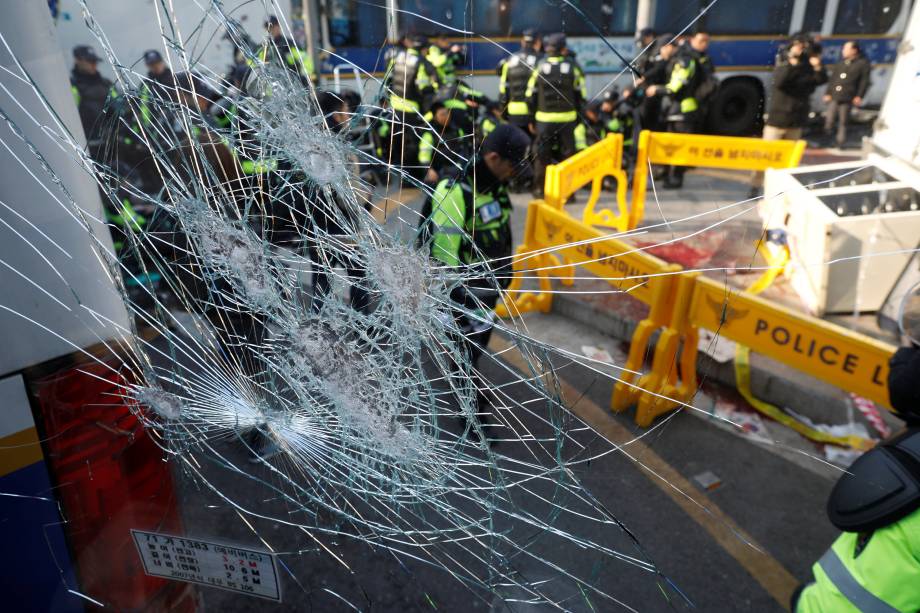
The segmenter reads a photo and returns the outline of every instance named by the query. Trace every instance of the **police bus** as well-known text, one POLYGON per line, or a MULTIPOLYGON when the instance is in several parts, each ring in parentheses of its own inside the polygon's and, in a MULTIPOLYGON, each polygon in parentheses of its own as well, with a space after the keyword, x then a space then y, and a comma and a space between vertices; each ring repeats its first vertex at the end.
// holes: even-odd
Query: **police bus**
POLYGON ((345 86, 355 82, 342 80, 354 70, 380 77, 387 66, 383 41, 396 41, 400 32, 411 31, 445 35, 467 46, 468 63, 464 70, 475 87, 493 96, 497 91, 496 64, 509 52, 517 51, 520 34, 529 27, 542 32, 565 31, 570 45, 587 74, 589 93, 593 95, 613 81, 621 87, 630 82, 623 65, 611 47, 628 59, 637 55, 634 33, 648 26, 658 32, 676 34, 687 28, 701 28, 713 35, 709 52, 723 84, 710 109, 709 122, 714 131, 735 135, 753 133, 759 122, 776 54, 787 35, 807 31, 819 37, 825 64, 838 60, 843 42, 856 39, 873 66, 872 85, 865 99, 867 107, 879 105, 886 90, 900 40, 909 16, 912 0, 760 0, 756 2, 696 0, 496 0, 469 2, 465 0, 390 0, 386 2, 362 2, 358 0, 295 0, 294 14, 303 14, 319 34, 315 43, 321 58, 324 77, 345 86))

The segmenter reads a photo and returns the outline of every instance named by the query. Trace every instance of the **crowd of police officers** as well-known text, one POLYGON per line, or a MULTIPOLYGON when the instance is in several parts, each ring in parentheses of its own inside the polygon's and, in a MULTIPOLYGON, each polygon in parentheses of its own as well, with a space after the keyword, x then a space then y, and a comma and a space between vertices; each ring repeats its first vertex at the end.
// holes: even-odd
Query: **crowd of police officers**
MULTIPOLYGON (((465 63, 463 48, 442 38, 432 43, 422 34, 408 34, 392 57, 387 71, 388 111, 396 120, 380 124, 378 153, 389 163, 401 164, 431 185, 469 155, 476 143, 495 126, 507 122, 527 132, 534 140, 529 157, 533 168, 530 189, 535 196, 541 197, 547 164, 563 160, 615 131, 623 134, 629 162, 639 129, 671 130, 681 132, 701 132, 706 105, 718 87, 707 52, 709 37, 704 31, 681 37, 657 36, 650 29, 641 31, 639 59, 630 67, 635 77, 632 85, 621 92, 612 85, 593 98, 588 98, 584 73, 561 32, 542 35, 527 29, 523 34, 519 50, 502 59, 497 68, 499 78, 499 100, 492 101, 457 77, 457 68, 465 63), (398 133, 391 131, 396 124, 398 133)), ((664 187, 676 188, 682 185, 682 171, 678 168, 667 170, 664 187)))

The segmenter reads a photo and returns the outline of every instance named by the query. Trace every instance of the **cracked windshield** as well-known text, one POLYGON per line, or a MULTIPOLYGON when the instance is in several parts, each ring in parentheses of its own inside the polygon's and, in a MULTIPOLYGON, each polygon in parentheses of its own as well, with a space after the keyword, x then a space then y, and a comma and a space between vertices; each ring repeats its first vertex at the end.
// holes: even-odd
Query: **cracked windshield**
POLYGON ((920 8, 911 0, 30 0, 0 5, 0 544, 8 564, 1 580, 11 611, 243 611, 390 612, 672 611, 917 612, 920 600, 920 8))

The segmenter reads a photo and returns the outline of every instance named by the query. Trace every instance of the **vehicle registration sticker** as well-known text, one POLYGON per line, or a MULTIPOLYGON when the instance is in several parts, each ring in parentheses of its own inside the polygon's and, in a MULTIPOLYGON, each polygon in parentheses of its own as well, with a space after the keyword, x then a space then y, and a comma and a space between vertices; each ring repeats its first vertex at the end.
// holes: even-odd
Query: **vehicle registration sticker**
POLYGON ((278 578, 276 554, 225 544, 139 530, 130 530, 136 544, 146 575, 188 582, 234 591, 281 602, 280 584, 278 578))

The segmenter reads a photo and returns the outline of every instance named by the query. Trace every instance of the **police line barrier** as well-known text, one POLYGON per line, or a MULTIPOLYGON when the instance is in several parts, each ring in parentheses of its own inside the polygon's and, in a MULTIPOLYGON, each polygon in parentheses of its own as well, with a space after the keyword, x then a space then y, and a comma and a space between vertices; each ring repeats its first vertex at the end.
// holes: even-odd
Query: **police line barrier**
MULTIPOLYGON (((544 186, 544 202, 548 205, 564 211, 564 204, 573 194, 587 185, 591 185, 591 192, 581 220, 590 225, 601 224, 625 229, 629 219, 629 211, 627 207, 627 189, 628 179, 622 167, 623 134, 611 134, 604 139, 558 164, 551 165, 547 168, 544 186), (607 176, 615 178, 617 185, 617 206, 620 213, 616 216, 606 208, 595 215, 594 209, 601 196, 604 181, 607 176)), ((551 268, 553 275, 566 285, 573 285, 574 268, 564 256, 558 256, 565 265, 551 268)))
POLYGON ((544 199, 547 204, 561 209, 571 195, 587 185, 591 184, 591 192, 582 216, 582 221, 589 225, 598 225, 615 228, 621 231, 626 231, 630 216, 627 198, 628 177, 622 167, 623 153, 623 134, 616 133, 609 135, 600 141, 560 163, 548 167, 544 189, 544 199), (608 207, 595 212, 595 208, 601 196, 604 180, 608 177, 615 179, 617 186, 616 201, 618 211, 615 215, 608 207))
POLYGON ((540 201, 532 201, 529 206, 523 244, 517 250, 514 261, 514 277, 504 296, 504 302, 496 307, 496 314, 505 317, 531 311, 549 312, 552 302, 552 291, 549 277, 554 267, 559 267, 560 257, 573 265, 582 266, 605 280, 615 288, 629 294, 650 306, 649 315, 638 324, 631 343, 628 359, 619 378, 626 386, 617 397, 620 404, 635 400, 639 387, 632 383, 642 366, 648 345, 653 333, 668 324, 676 276, 672 274, 680 271, 680 266, 665 262, 617 239, 607 237, 600 231, 568 216, 563 210, 540 201), (524 279, 536 277, 540 286, 537 292, 522 291, 524 279))
POLYGON ((760 138, 752 138, 641 131, 639 138, 636 166, 634 171, 630 218, 626 229, 635 229, 644 216, 644 208, 650 164, 702 167, 738 170, 763 171, 769 168, 794 167, 798 165, 805 150, 806 142, 802 140, 764 140, 760 138))
POLYGON ((762 171, 768 168, 793 167, 799 164, 807 142, 786 140, 767 141, 760 138, 729 137, 695 134, 651 132, 646 130, 640 133, 632 189, 631 201, 627 199, 628 177, 622 168, 623 154, 623 134, 613 134, 562 162, 548 167, 544 187, 544 200, 549 205, 561 209, 573 193, 588 185, 592 190, 582 215, 583 223, 624 231, 635 229, 643 218, 650 164, 703 167, 739 170, 762 171), (596 210, 606 176, 616 179, 616 213, 607 208, 596 210))
POLYGON ((745 291, 728 287, 722 282, 693 273, 681 275, 669 323, 659 339, 650 374, 639 380, 637 425, 648 426, 658 416, 692 399, 697 385, 696 363, 699 328, 705 328, 748 348, 842 389, 857 394, 890 408, 887 386, 888 361, 896 349, 891 345, 774 303, 745 291))
POLYGON ((651 306, 649 314, 636 328, 622 374, 615 386, 610 408, 618 412, 636 404, 636 424, 648 427, 657 416, 691 400, 697 389, 696 361, 699 328, 705 328, 826 382, 889 407, 886 382, 889 360, 895 348, 885 343, 795 311, 694 272, 683 272, 679 265, 668 263, 569 216, 559 208, 536 200, 529 204, 524 241, 514 256, 514 277, 495 313, 502 317, 533 311, 549 312, 552 302, 551 275, 563 256, 569 264, 582 266, 620 290, 651 306), (652 334, 660 329, 649 372, 639 375, 652 334), (523 291, 525 279, 536 279, 539 291, 523 291))

